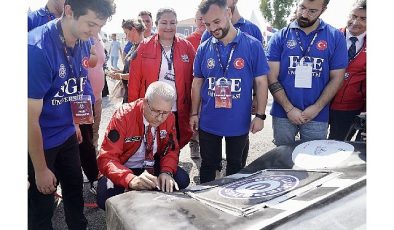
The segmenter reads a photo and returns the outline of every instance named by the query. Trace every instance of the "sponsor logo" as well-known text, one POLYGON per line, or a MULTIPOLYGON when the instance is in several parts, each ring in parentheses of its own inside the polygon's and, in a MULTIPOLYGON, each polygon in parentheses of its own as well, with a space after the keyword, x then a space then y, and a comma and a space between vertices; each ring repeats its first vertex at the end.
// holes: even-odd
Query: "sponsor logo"
POLYGON ((288 40, 286 44, 286 46, 290 49, 291 49, 295 48, 297 44, 296 40, 288 40))
POLYGON ((215 60, 213 58, 209 58, 207 61, 207 68, 209 69, 213 69, 215 66, 215 60))
POLYGON ((141 141, 141 136, 135 136, 131 137, 126 137, 124 140, 125 143, 133 142, 137 142, 141 141))
POLYGON ((241 58, 236 58, 234 61, 234 67, 237 69, 243 69, 244 65, 244 60, 241 58))
POLYGON ((64 64, 60 64, 59 71, 59 76, 60 78, 64 78, 66 75, 66 69, 64 64))
POLYGON ((256 177, 234 182, 227 185, 223 188, 218 191, 219 195, 225 198, 234 199, 247 199, 268 198, 281 195, 295 188, 299 183, 299 179, 293 176, 289 175, 261 175, 256 177))
POLYGON ((323 40, 319 40, 321 41, 318 41, 316 46, 317 48, 318 49, 322 51, 326 49, 327 47, 327 42, 323 40))

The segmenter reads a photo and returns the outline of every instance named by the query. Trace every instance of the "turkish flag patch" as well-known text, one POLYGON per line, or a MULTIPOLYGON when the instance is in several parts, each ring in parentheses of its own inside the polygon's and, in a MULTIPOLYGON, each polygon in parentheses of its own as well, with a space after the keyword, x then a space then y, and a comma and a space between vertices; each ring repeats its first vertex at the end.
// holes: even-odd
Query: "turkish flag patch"
POLYGON ((317 46, 316 44, 317 49, 321 50, 322 51, 326 49, 327 47, 327 42, 323 40, 319 40, 321 41, 318 41, 317 46))
POLYGON ((89 65, 89 61, 87 57, 84 57, 82 60, 82 66, 86 69, 88 69, 89 65))
POLYGON ((244 60, 241 58, 236 58, 234 61, 234 67, 237 69, 242 69, 244 66, 244 60))

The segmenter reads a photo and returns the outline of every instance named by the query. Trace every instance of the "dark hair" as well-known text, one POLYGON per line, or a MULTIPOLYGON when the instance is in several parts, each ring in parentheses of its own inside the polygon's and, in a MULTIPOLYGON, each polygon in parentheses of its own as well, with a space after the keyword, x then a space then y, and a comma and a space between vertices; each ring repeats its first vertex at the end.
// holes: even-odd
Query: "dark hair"
MULTIPOLYGON (((328 3, 329 5, 330 0, 324 0, 323 5, 325 7, 327 7, 328 3)), ((314 0, 307 0, 311 2, 316 1, 314 0)), ((301 3, 299 2, 303 0, 299 0, 298 3, 301 3)))
POLYGON ((199 4, 198 9, 201 13, 203 15, 205 15, 209 9, 211 5, 216 5, 223 9, 225 9, 227 6, 227 0, 204 0, 199 4))
POLYGON ((66 0, 64 5, 70 5, 72 10, 74 14, 74 18, 77 19, 82 15, 86 15, 88 10, 91 10, 96 13, 97 17, 102 20, 110 18, 113 14, 115 14, 116 9, 116 5, 113 0, 66 0))
POLYGON ((366 10, 366 0, 356 0, 353 6, 353 9, 362 9, 366 10))
POLYGON ((155 23, 157 27, 158 23, 158 22, 163 14, 166 13, 171 13, 175 15, 175 18, 177 18, 177 15, 174 9, 172 8, 160 8, 157 13, 156 15, 156 19, 155 23))
POLYGON ((138 15, 140 17, 144 15, 148 15, 152 20, 152 16, 151 12, 147 11, 140 11, 138 15))
POLYGON ((137 18, 139 19, 133 19, 123 20, 122 23, 122 27, 123 29, 127 29, 132 30, 130 29, 134 28, 140 33, 144 32, 146 28, 146 27, 141 18, 137 18))

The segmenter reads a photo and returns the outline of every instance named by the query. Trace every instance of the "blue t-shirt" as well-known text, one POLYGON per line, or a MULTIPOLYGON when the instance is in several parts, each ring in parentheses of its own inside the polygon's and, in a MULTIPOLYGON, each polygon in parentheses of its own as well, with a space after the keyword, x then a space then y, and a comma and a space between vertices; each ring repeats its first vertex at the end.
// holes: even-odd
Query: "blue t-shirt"
POLYGON ((55 17, 55 16, 44 7, 35 11, 29 12, 28 15, 28 31, 29 31, 50 21, 56 18, 55 17))
MULTIPOLYGON (((248 20, 241 17, 234 25, 234 27, 239 29, 243 32, 252 36, 258 40, 259 40, 262 44, 264 40, 261 32, 259 28, 253 23, 248 20)), ((212 34, 206 30, 205 30, 201 38, 201 43, 206 40, 210 37, 212 36, 212 34)))
POLYGON ((133 44, 132 42, 128 41, 125 46, 123 51, 124 51, 125 54, 127 54, 130 50, 132 48, 133 44))
MULTIPOLYGON (((296 21, 292 22, 288 27, 284 28, 273 35, 269 43, 267 53, 267 59, 270 61, 280 62, 280 68, 278 80, 283 87, 288 98, 293 105, 301 110, 305 109, 309 106, 315 103, 330 80, 330 71, 333 70, 346 68, 348 63, 347 54, 346 41, 342 33, 337 29, 320 20, 318 28, 307 35, 301 30, 296 21), (299 37, 305 53, 308 47, 311 43, 317 31, 316 37, 311 47, 310 52, 305 54, 305 61, 312 62, 312 88, 295 88, 295 69, 303 55, 299 45, 296 31, 298 31, 299 37)), ((271 111, 271 115, 276 117, 287 118, 286 113, 280 104, 274 101, 271 111)), ((313 120, 321 122, 328 122, 329 110, 329 105, 326 105, 321 111, 313 120)))
POLYGON ((237 35, 234 40, 225 46, 222 42, 213 37, 210 38, 201 44, 198 48, 194 63, 194 76, 198 78, 205 78, 201 90, 201 111, 199 127, 203 130, 210 133, 221 136, 238 136, 247 134, 250 127, 251 118, 252 90, 254 78, 267 74, 269 69, 263 48, 262 43, 253 37, 237 30, 237 35), (227 72, 226 78, 231 81, 232 109, 220 108, 215 108, 215 81, 221 80, 225 72, 220 65, 218 55, 215 46, 218 48, 223 68, 226 68, 232 47, 235 47, 227 72))
POLYGON ((71 110, 70 101, 76 98, 84 92, 85 84, 87 84, 87 63, 89 56, 89 47, 88 42, 78 41, 73 48, 68 48, 68 52, 72 54, 71 62, 73 67, 72 71, 64 51, 64 44, 60 41, 59 31, 56 24, 57 20, 56 19, 29 32, 28 39, 28 98, 35 99, 43 99, 43 106, 39 121, 42 133, 44 149, 49 149, 60 145, 66 141, 71 135, 75 133, 71 110), (72 73, 76 74, 75 77, 72 73))

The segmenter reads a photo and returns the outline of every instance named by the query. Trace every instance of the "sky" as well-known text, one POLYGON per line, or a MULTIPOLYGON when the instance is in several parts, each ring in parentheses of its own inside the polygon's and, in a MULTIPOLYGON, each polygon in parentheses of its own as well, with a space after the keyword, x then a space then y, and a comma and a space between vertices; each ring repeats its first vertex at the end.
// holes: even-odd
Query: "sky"
MULTIPOLYGON (((155 21, 155 16, 159 8, 166 7, 173 7, 177 13, 178 21, 194 17, 197 7, 201 0, 144 0, 140 1, 130 0, 114 0, 117 6, 116 13, 112 18, 112 20, 107 22, 107 24, 103 27, 102 31, 109 33, 114 33, 112 32, 120 33, 124 31, 121 28, 121 23, 122 19, 128 19, 137 17, 139 12, 142 10, 147 10, 151 12, 155 21)), ((320 17, 324 20, 335 27, 342 27, 345 25, 347 16, 353 2, 353 0, 331 0, 325 13, 320 17)), ((262 16, 259 8, 260 0, 239 0, 237 5, 241 15, 247 19, 250 19, 253 10, 259 21, 263 22, 262 16)), ((38 9, 46 4, 47 0, 28 0, 28 6, 32 10, 38 9)))

